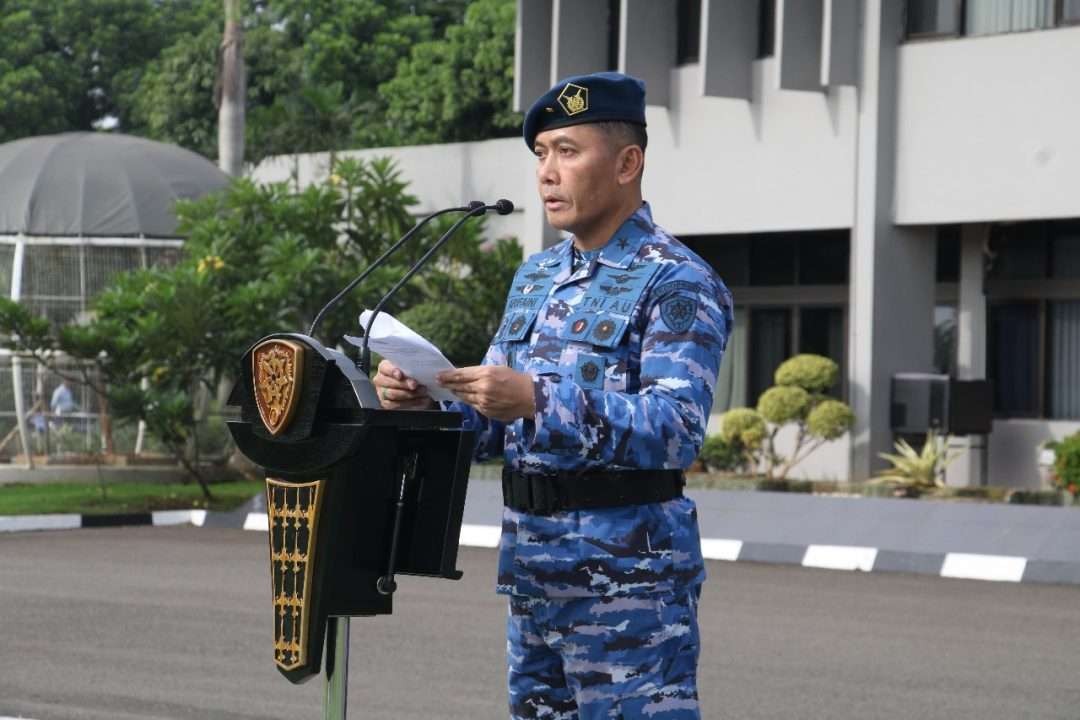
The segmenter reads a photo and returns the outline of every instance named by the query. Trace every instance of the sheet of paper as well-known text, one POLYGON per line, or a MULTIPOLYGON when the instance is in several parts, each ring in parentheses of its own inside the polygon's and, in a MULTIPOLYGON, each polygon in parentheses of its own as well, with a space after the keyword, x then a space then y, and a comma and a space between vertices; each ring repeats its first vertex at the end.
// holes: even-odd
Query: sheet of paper
MULTIPOLYGON (((426 387, 431 397, 437 401, 453 401, 458 399, 453 393, 439 386, 436 380, 437 373, 455 368, 435 345, 387 313, 380 312, 372 326, 369 348, 393 363, 407 375, 426 387)), ((372 311, 366 310, 361 313, 359 320, 361 328, 366 328, 372 311)), ((362 345, 362 339, 346 335, 346 340, 357 346, 362 345)))

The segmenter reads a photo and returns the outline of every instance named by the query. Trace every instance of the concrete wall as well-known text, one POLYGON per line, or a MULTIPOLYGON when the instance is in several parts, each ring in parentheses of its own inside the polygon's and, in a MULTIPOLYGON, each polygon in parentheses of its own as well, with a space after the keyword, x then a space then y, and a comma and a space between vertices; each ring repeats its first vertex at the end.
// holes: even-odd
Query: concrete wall
POLYGON ((653 204, 656 220, 675 234, 726 233, 851 227, 853 219, 855 144, 855 89, 835 88, 826 93, 782 92, 774 87, 775 60, 769 58, 753 62, 753 101, 702 96, 701 66, 695 64, 672 69, 672 108, 647 107, 649 142, 644 180, 645 197, 653 204))
POLYGON ((896 222, 917 224, 1030 219, 1080 216, 1080 31, 1080 26, 1049 31, 906 43, 900 51, 900 79, 896 222))
MULTIPOLYGON (((519 138, 507 138, 482 142, 382 148, 338 153, 339 158, 354 157, 369 160, 380 157, 393 157, 403 178, 409 182, 408 191, 420 200, 414 211, 418 216, 445 207, 464 204, 475 199, 491 202, 506 197, 516 204, 515 212, 507 216, 489 215, 487 221, 488 232, 491 237, 515 236, 521 242, 527 253, 541 250, 546 234, 552 233, 544 221, 533 173, 535 160, 519 138)), ((295 170, 300 186, 323 181, 328 175, 329 153, 313 153, 296 156, 279 156, 266 160, 253 170, 251 177, 258 182, 289 182, 295 170)))
POLYGON ((992 433, 988 437, 988 464, 990 485, 1037 488, 1040 484, 1037 462, 1038 444, 1048 440, 1060 440, 1073 433, 1080 431, 1080 422, 1041 420, 1006 419, 994 421, 992 433))

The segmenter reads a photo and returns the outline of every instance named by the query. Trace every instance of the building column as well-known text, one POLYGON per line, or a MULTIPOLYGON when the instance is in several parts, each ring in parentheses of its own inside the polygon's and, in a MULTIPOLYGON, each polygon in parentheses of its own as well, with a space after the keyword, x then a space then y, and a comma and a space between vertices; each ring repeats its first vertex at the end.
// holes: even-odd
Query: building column
MULTIPOLYGON (((961 380, 980 380, 986 378, 986 305, 984 289, 984 251, 991 227, 987 224, 969 224, 961 228, 961 249, 958 310, 957 315, 957 377, 961 380)), ((988 439, 986 435, 950 436, 949 451, 959 457, 946 469, 946 483, 951 486, 977 486, 986 484, 988 439)))
POLYGON ((849 296, 849 393, 856 420, 852 432, 851 479, 864 481, 884 465, 878 454, 893 449, 890 417, 891 379, 896 372, 929 372, 933 365, 933 321, 936 255, 932 228, 897 227, 893 221, 896 155, 898 45, 903 36, 903 4, 889 0, 867 0, 859 5, 861 13, 858 93, 855 215, 852 233, 849 296))

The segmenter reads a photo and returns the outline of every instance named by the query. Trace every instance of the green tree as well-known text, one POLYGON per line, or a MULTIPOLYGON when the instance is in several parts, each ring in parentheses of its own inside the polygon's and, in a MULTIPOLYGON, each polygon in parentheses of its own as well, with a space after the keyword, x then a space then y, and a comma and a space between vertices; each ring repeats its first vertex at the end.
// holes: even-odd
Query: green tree
MULTIPOLYGON (((92 362, 84 380, 104 392, 118 422, 143 420, 210 494, 199 461, 198 397, 215 394, 235 377, 240 354, 258 338, 278 330, 306 331, 320 307, 355 275, 394 242, 413 222, 409 209, 416 203, 389 160, 339 162, 327 182, 294 194, 285 184, 258 186, 246 180, 236 181, 224 192, 178 206, 180 233, 187 236, 181 261, 173 268, 142 271, 122 276, 94 302, 94 318, 87 324, 55 328, 11 300, 0 300, 0 333, 8 334, 8 347, 52 365, 52 350, 92 362)), ((437 262, 401 290, 385 310, 395 313, 436 304, 455 314, 454 337, 453 358, 473 362, 482 355, 501 313, 501 304, 522 254, 514 241, 483 242, 481 220, 465 225, 437 262)), ((339 345, 344 332, 354 332, 359 311, 372 305, 436 239, 450 220, 419 236, 327 316, 318 334, 330 346, 339 345)), ((448 339, 436 334, 435 343, 448 339)))
POLYGON ((90 130, 107 117, 116 117, 123 123, 127 111, 121 100, 138 79, 138 70, 178 36, 207 21, 204 0, 56 0, 6 0, 0 4, 0 34, 5 40, 0 46, 0 142, 36 134, 73 130, 90 130))
MULTIPOLYGON (((513 0, 478 0, 468 6, 463 23, 448 27, 443 38, 414 45, 408 58, 400 63, 395 76, 378 89, 386 107, 386 123, 397 136, 380 138, 407 144, 476 140, 517 134, 522 117, 511 110, 512 102, 515 6, 513 0)), ((365 137, 365 128, 357 128, 357 137, 365 137)))

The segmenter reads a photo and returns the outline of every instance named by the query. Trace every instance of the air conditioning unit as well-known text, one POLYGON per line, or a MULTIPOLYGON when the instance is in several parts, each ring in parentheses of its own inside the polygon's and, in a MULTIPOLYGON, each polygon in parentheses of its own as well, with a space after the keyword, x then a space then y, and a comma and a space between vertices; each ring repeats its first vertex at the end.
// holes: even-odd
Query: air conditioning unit
POLYGON ((947 375, 924 373, 900 373, 893 376, 891 391, 891 426, 894 432, 905 434, 923 434, 932 429, 942 433, 954 435, 968 435, 987 434, 991 433, 993 401, 991 383, 987 380, 958 380, 947 375))

